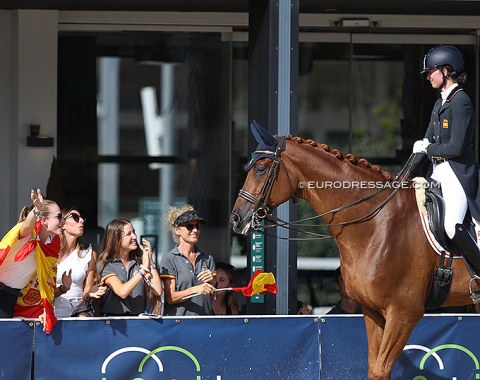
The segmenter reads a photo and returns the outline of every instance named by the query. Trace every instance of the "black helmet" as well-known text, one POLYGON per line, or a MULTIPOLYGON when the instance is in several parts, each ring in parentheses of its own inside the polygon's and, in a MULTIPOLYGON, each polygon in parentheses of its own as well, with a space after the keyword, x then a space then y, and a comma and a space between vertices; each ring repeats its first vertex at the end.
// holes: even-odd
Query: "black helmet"
POLYGON ((464 69, 464 65, 462 53, 455 47, 450 45, 440 45, 430 49, 424 57, 423 64, 422 74, 426 72, 430 69, 436 67, 440 67, 445 65, 449 65, 453 68, 454 72, 452 74, 458 74, 462 73, 464 69))

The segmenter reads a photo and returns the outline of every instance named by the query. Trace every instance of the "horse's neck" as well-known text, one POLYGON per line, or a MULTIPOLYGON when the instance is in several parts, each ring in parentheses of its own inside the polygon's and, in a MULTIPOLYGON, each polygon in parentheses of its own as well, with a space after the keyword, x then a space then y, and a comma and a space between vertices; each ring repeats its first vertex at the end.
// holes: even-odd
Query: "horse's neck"
POLYGON ((356 201, 376 191, 379 183, 384 181, 372 171, 370 174, 368 170, 363 169, 342 160, 337 159, 332 153, 319 152, 316 156, 309 155, 303 158, 297 158, 299 162, 303 162, 303 165, 297 165, 300 173, 299 179, 300 187, 303 186, 302 197, 315 209, 317 213, 321 214, 356 201))

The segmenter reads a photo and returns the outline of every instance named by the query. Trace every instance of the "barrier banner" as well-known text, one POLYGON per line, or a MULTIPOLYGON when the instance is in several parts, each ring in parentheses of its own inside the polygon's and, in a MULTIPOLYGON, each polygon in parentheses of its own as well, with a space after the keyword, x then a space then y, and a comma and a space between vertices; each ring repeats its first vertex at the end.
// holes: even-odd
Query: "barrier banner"
MULTIPOLYGON (((480 340, 477 332, 480 320, 477 314, 463 314, 461 315, 426 315, 415 328, 392 372, 392 379, 397 380, 448 380, 460 380, 480 379, 480 340)), ((362 317, 342 316, 333 317, 324 315, 320 328, 321 362, 321 380, 356 379, 367 379, 367 341, 364 322, 362 317)))
POLYGON ((59 320, 50 336, 38 330, 35 335, 36 345, 34 368, 36 380, 80 379, 119 380, 188 379, 201 380, 276 379, 318 379, 320 371, 319 364, 318 318, 312 317, 293 318, 251 316, 224 318, 178 318, 168 317, 160 319, 137 318, 125 319, 106 319, 100 318, 59 320))
POLYGON ((0 379, 31 380, 32 349, 33 337, 33 321, 30 327, 29 322, 10 319, 0 319, 0 379))

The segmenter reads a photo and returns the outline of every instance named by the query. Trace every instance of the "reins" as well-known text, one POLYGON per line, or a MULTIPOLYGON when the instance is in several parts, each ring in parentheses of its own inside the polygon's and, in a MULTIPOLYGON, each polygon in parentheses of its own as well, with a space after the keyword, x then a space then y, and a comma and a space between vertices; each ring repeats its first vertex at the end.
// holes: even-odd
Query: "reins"
MULTIPOLYGON (((308 231, 303 231, 292 227, 294 226, 311 227, 343 227, 364 222, 372 219, 393 199, 402 186, 397 186, 377 207, 367 214, 358 218, 344 222, 334 223, 308 224, 302 222, 324 217, 328 215, 332 215, 360 204, 373 198, 387 190, 390 187, 384 186, 371 194, 350 203, 311 217, 291 222, 285 221, 271 214, 267 206, 269 196, 279 172, 280 162, 285 171, 292 193, 292 198, 296 205, 296 200, 291 181, 286 166, 281 158, 281 154, 285 149, 285 140, 283 137, 283 143, 278 145, 276 150, 272 157, 273 163, 269 170, 265 184, 258 199, 250 193, 242 189, 239 193, 240 197, 254 204, 252 216, 252 228, 256 230, 263 229, 265 234, 271 236, 265 230, 270 228, 279 227, 285 228, 295 232, 299 232, 315 237, 299 238, 294 238, 276 237, 283 240, 322 240, 331 238, 331 236, 308 231), (261 220, 266 220, 272 223, 268 225, 262 225, 261 220)), ((416 160, 417 154, 412 153, 406 163, 398 174, 391 182, 402 184, 408 177, 417 164, 416 160)))

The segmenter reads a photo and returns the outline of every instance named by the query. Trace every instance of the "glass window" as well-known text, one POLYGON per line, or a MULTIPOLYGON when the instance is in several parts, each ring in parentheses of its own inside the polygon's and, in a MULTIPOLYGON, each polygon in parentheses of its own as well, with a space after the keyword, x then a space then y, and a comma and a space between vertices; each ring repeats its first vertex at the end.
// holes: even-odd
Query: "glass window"
MULTIPOLYGON (((97 178, 89 184, 97 191, 89 201, 96 201, 98 225, 104 227, 112 219, 120 216, 133 220, 138 235, 147 234, 159 235, 158 250, 163 252, 172 248, 174 243, 164 224, 165 215, 171 205, 192 204, 208 224, 202 229, 201 248, 210 253, 218 260, 225 260, 229 257, 230 171, 232 121, 231 114, 231 42, 223 38, 222 33, 168 32, 100 32, 96 33, 65 33, 60 36, 60 53, 65 62, 83 48, 84 60, 94 61, 96 82, 96 120, 91 120, 82 127, 97 132, 89 138, 95 150, 97 178)), ((69 95, 75 98, 75 105, 83 102, 92 95, 71 90, 83 86, 71 69, 62 81, 62 86, 69 95)), ((72 115, 59 117, 59 125, 67 125, 66 118, 74 118, 76 110, 71 109, 72 115)), ((59 159, 67 160, 67 150, 59 153, 59 159)), ((69 163, 81 161, 82 157, 74 157, 69 163)), ((67 98, 61 96, 59 109, 67 98)))

